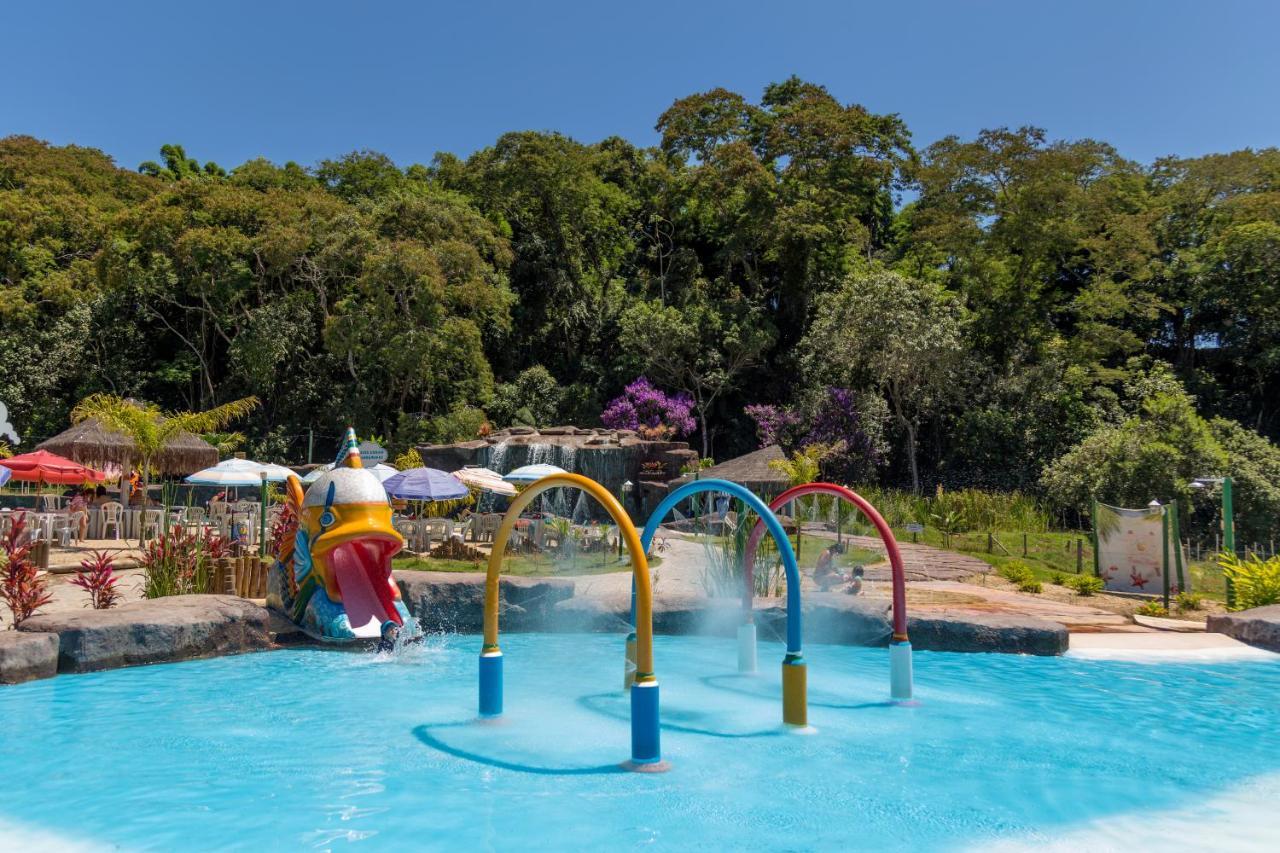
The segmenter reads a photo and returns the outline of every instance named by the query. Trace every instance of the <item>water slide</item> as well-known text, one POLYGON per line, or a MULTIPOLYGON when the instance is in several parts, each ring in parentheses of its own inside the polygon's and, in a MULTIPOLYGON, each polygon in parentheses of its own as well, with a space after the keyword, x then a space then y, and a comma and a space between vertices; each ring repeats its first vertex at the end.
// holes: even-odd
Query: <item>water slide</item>
POLYGON ((391 586, 389 562, 396 548, 395 544, 379 539, 352 540, 334 549, 330 558, 338 588, 353 631, 358 638, 380 638, 381 626, 388 620, 401 624, 402 620, 394 604, 394 596, 391 586))

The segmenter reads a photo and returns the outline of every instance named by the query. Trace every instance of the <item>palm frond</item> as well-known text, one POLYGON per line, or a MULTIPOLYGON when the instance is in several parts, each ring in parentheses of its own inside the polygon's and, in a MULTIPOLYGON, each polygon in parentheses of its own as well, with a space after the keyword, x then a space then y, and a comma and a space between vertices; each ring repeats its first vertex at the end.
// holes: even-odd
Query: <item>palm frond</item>
POLYGON ((179 432, 202 433, 214 432, 221 429, 231 422, 245 416, 254 410, 259 404, 258 398, 251 396, 230 402, 203 412, 192 412, 170 413, 165 417, 163 429, 168 436, 179 432))

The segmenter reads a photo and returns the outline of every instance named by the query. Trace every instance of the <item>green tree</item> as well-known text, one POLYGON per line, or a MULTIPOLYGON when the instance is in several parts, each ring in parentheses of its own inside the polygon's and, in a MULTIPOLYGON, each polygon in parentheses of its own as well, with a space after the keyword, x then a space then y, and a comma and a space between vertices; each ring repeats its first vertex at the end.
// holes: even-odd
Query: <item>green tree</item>
POLYGON ((808 385, 874 389, 883 394, 893 418, 905 436, 905 454, 913 490, 919 493, 921 485, 918 461, 918 439, 922 422, 942 412, 961 389, 966 313, 953 296, 938 285, 917 281, 889 271, 878 271, 849 278, 840 290, 822 296, 818 302, 816 318, 800 346, 802 371, 808 385))
POLYGON ((1193 400, 1183 392, 1160 391, 1143 399, 1136 414, 1119 423, 1102 426, 1044 470, 1042 485, 1052 501, 1085 515, 1092 500, 1129 507, 1144 507, 1151 499, 1182 499, 1189 506, 1193 493, 1188 483, 1198 477, 1220 475, 1227 470, 1228 456, 1208 425, 1194 410, 1193 400))
POLYGON ((677 306, 650 301, 635 302, 621 317, 619 343, 637 369, 631 372, 645 373, 692 396, 700 425, 703 457, 711 455, 711 430, 709 424, 715 403, 736 385, 746 370, 758 364, 774 339, 774 333, 761 311, 740 295, 717 301, 701 300, 677 306))

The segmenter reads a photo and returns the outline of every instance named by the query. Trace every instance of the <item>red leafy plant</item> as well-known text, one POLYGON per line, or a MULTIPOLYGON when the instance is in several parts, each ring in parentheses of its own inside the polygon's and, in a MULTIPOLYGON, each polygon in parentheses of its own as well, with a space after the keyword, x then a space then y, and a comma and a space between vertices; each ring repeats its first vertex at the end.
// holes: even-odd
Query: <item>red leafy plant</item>
POLYGON ((117 586, 120 579, 114 572, 114 558, 106 552, 95 552, 92 557, 81 561, 76 577, 71 583, 85 590, 90 595, 90 605, 94 609, 109 609, 120 601, 123 595, 122 591, 117 586))
POLYGON ((220 536, 207 529, 200 533, 193 532, 182 526, 175 526, 162 536, 147 543, 139 560, 144 570, 144 596, 150 598, 208 592, 211 586, 214 561, 229 554, 229 544, 220 536))
POLYGON ((30 557, 31 543, 22 543, 25 526, 25 512, 15 517, 9 530, 0 541, 0 561, 4 562, 0 570, 0 595, 12 613, 13 627, 17 627, 40 608, 52 600, 52 595, 48 590, 48 578, 42 575, 30 557))

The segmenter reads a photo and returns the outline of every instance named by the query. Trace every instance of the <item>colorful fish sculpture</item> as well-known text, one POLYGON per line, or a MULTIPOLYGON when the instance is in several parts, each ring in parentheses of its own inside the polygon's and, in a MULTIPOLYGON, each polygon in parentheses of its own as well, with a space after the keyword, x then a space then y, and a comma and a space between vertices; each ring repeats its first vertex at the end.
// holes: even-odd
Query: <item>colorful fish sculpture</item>
MULTIPOLYGON (((403 548, 403 538, 394 530, 389 499, 379 480, 362 465, 354 430, 348 430, 343 454, 334 468, 321 476, 304 493, 300 479, 291 476, 286 482, 286 507, 280 518, 275 559, 268 578, 267 604, 316 639, 330 642, 377 641, 388 622, 401 627, 414 625, 391 573, 391 558, 403 548)), ((409 632, 401 631, 402 638, 409 639, 409 632)))

